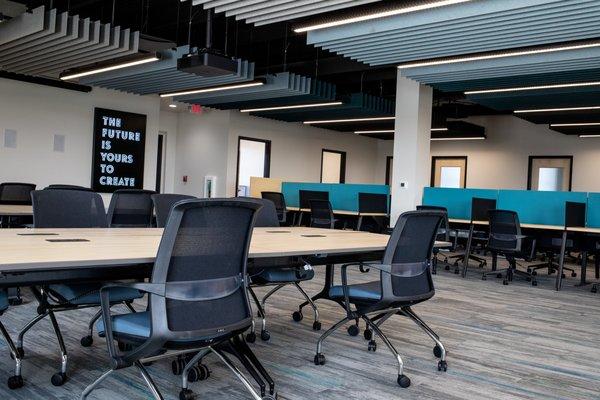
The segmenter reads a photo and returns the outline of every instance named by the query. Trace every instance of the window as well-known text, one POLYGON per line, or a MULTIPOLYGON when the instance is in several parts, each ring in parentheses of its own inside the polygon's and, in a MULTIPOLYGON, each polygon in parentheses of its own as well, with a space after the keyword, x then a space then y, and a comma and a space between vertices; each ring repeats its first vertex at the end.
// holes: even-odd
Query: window
POLYGON ((431 185, 432 187, 455 188, 466 188, 467 156, 453 156, 437 157, 432 157, 431 185))
POLYGON ((393 174, 393 156, 387 156, 386 161, 386 169, 385 184, 389 186, 392 184, 393 174))
POLYGON ((528 182, 527 189, 541 191, 571 191, 572 170, 573 156, 529 156, 528 182))
POLYGON ((322 151, 321 174, 321 183, 345 183, 346 156, 346 152, 323 149, 322 151))
POLYGON ((250 177, 270 177, 270 155, 271 143, 269 140, 265 140, 243 137, 239 137, 238 142, 237 176, 236 181, 236 191, 238 196, 249 196, 250 177))

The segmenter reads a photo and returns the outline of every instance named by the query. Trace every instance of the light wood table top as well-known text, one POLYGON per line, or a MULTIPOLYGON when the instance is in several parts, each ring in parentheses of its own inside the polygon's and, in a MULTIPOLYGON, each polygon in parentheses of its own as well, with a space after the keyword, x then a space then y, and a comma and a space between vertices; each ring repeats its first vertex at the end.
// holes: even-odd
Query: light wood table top
MULTIPOLYGON (((357 211, 345 210, 333 210, 334 215, 335 214, 341 215, 356 216, 371 216, 382 217, 386 217, 390 214, 384 213, 361 213, 357 211)), ((309 212, 312 211, 308 208, 290 207, 286 207, 288 211, 305 212, 309 212)))
POLYGON ((0 216, 29 216, 33 215, 33 210, 31 205, 4 205, 0 204, 0 216))
MULTIPOLYGON (((556 230, 560 231, 564 230, 564 226, 537 224, 523 223, 519 225, 523 228, 531 229, 550 230, 556 230)), ((450 218, 449 221, 451 223, 470 224, 472 220, 460 219, 456 219, 450 218)), ((473 224, 482 226, 489 225, 489 221, 473 221, 473 224)), ((588 229, 588 228, 581 228, 584 229, 588 229)), ((594 228, 589 228, 590 229, 594 228)))

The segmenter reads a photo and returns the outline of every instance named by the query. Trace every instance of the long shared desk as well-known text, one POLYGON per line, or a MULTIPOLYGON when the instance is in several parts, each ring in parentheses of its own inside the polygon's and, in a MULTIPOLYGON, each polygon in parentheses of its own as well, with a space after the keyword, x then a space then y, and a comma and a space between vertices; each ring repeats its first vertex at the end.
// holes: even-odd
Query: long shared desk
POLYGON ((29 216, 33 215, 33 210, 31 205, 6 205, 0 204, 0 216, 29 216))
MULTIPOLYGON (((568 227, 556 225, 530 224, 528 223, 520 223, 522 229, 530 230, 545 231, 561 232, 561 251, 559 257, 559 269, 556 278, 555 289, 560 290, 562 286, 562 278, 564 266, 564 257, 566 249, 567 239, 569 234, 589 235, 600 235, 600 228, 586 227, 568 227)), ((587 265, 587 249, 582 250, 582 262, 580 276, 580 287, 589 283, 586 281, 587 265)), ((448 223, 459 225, 465 225, 484 226, 489 225, 489 221, 474 221, 463 219, 454 219, 450 218, 448 223)), ((465 260, 467 260, 471 249, 470 241, 467 245, 465 260)))

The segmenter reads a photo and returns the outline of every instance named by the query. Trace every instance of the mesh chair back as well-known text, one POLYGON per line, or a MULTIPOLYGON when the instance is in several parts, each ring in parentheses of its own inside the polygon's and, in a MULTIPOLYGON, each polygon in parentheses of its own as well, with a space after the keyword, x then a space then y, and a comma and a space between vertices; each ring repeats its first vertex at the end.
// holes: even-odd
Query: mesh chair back
POLYGON ((332 210, 331 203, 327 200, 310 200, 311 218, 311 227, 333 229, 335 220, 334 219, 334 215, 332 210))
POLYGON ((246 266, 253 225, 256 211, 262 206, 258 203, 249 200, 229 199, 206 199, 202 200, 187 200, 177 203, 171 212, 158 252, 151 281, 165 286, 165 291, 170 299, 150 294, 150 309, 152 313, 152 336, 166 341, 196 338, 214 338, 248 327, 252 322, 252 314, 247 295, 246 266))
POLYGON ((187 195, 173 194, 152 194, 151 198, 154 205, 154 210, 156 218, 156 223, 157 227, 161 228, 165 227, 169 216, 172 209, 174 205, 180 201, 185 200, 193 199, 196 197, 187 195))
POLYGON ((154 191, 131 189, 121 189, 115 191, 112 196, 108 212, 108 217, 109 227, 151 227, 153 215, 153 204, 151 196, 156 193, 154 191))
POLYGON ((486 221, 488 217, 488 211, 496 209, 496 199, 476 198, 472 198, 471 217, 471 221, 486 221))
POLYGON ((254 227, 279 227, 280 225, 277 213, 276 206, 272 200, 264 199, 252 199, 252 201, 262 205, 262 207, 257 213, 255 222, 254 227))
POLYGON ((440 228, 436 237, 436 240, 445 241, 450 241, 450 234, 449 221, 447 207, 424 205, 420 205, 416 207, 417 210, 421 210, 438 211, 443 213, 443 218, 441 223, 440 228))
POLYGON ((107 222, 104 204, 100 195, 94 192, 70 190, 40 190, 31 192, 33 204, 34 227, 39 228, 103 228, 107 227, 107 222))
POLYGON ((565 227, 586 227, 586 203, 574 202, 566 202, 565 207, 565 227))
POLYGON ((309 202, 312 200, 320 200, 329 201, 329 192, 325 191, 299 190, 299 204, 300 208, 306 209, 311 207, 309 202))
POLYGON ((522 248, 521 228, 517 212, 506 210, 488 210, 489 222, 489 238, 487 247, 491 250, 506 253, 513 253, 520 252, 522 248))
POLYGON ((438 230, 444 214, 439 211, 412 211, 403 213, 399 218, 391 235, 384 254, 383 264, 391 265, 392 275, 381 272, 382 292, 382 299, 391 303, 395 301, 411 299, 416 300, 430 297, 435 293, 429 265, 438 230))
POLYGON ((366 193, 358 193, 358 209, 359 213, 388 213, 388 195, 384 194, 366 193))
POLYGON ((262 191, 261 195, 263 199, 267 199, 273 202, 275 206, 280 223, 286 221, 286 212, 287 210, 285 200, 283 193, 278 192, 262 191))
POLYGON ((64 184, 52 184, 43 189, 45 190, 71 190, 90 191, 94 191, 90 188, 84 187, 83 186, 64 184))
POLYGON ((32 205, 31 192, 36 189, 36 184, 22 183, 10 182, 0 183, 0 204, 25 205, 32 205))

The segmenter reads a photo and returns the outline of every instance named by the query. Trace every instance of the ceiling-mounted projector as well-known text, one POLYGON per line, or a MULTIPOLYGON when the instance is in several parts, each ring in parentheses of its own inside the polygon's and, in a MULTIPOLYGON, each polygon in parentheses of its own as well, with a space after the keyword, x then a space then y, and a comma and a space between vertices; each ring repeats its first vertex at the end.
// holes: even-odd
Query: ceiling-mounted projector
POLYGON ((209 77, 236 74, 238 70, 238 61, 218 53, 210 49, 205 49, 195 54, 189 54, 184 56, 177 60, 177 67, 180 71, 201 76, 209 77))

